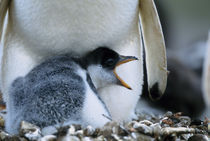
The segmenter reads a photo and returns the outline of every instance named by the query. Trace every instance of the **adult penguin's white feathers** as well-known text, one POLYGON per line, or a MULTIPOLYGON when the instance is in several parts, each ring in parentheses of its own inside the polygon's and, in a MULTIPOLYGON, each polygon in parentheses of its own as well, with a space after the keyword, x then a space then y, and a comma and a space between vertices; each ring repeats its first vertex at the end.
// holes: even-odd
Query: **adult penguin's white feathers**
POLYGON ((209 31, 209 35, 206 47, 207 50, 206 51, 205 59, 203 69, 203 90, 204 98, 206 102, 206 105, 210 107, 210 33, 209 31))
POLYGON ((142 90, 143 78, 143 73, 141 35, 139 28, 139 13, 140 11, 141 22, 146 50, 147 61, 147 70, 149 86, 155 94, 155 98, 161 96, 164 91, 166 84, 166 64, 164 48, 164 42, 158 16, 154 6, 153 0, 125 0, 121 1, 117 0, 86 0, 82 1, 68 0, 15 0, 10 2, 9 8, 8 27, 5 35, 2 64, 2 88, 4 100, 9 102, 8 89, 11 84, 17 77, 25 75, 35 66, 47 58, 56 54, 71 52, 75 52, 81 55, 100 46, 108 46, 120 54, 128 56, 136 56, 139 60, 120 66, 117 70, 121 78, 127 82, 132 87, 132 91, 125 88, 113 85, 104 88, 100 88, 100 94, 108 108, 114 120, 126 120, 130 118, 133 113, 142 90), (153 30, 153 26, 157 26, 157 30, 153 30), (154 13, 148 15, 148 11, 154 13))

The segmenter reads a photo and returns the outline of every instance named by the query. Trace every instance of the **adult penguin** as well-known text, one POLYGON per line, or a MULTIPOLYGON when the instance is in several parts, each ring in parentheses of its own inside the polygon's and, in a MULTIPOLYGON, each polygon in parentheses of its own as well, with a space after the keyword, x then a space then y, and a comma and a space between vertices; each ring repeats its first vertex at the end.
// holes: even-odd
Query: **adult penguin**
MULTIPOLYGON (((204 96, 204 99, 206 103, 205 103, 207 108, 210 109, 210 31, 209 33, 208 40, 206 46, 206 53, 203 66, 203 75, 202 78, 203 76, 202 80, 203 78, 202 82, 203 80, 202 84, 202 88, 204 96)), ((210 112, 209 113, 210 115, 210 112)))
POLYGON ((51 56, 71 52, 75 52, 81 55, 100 46, 108 46, 120 54, 128 56, 136 56, 139 60, 122 66, 118 68, 121 78, 127 82, 134 89, 130 90, 120 86, 112 85, 98 89, 100 95, 107 106, 113 119, 120 121, 129 120, 134 114, 134 109, 141 94, 143 81, 142 44, 142 38, 144 43, 146 54, 146 61, 148 80, 148 84, 151 98, 156 99, 160 98, 163 94, 165 90, 167 78, 166 58, 164 41, 161 27, 155 5, 153 0, 122 0, 124 1, 114 0, 61 0, 0 0, 0 33, 2 33, 3 21, 8 10, 8 20, 3 42, 3 52, 1 76, 1 87, 3 94, 4 102, 9 102, 8 89, 12 82, 18 77, 26 74, 37 65, 51 56))

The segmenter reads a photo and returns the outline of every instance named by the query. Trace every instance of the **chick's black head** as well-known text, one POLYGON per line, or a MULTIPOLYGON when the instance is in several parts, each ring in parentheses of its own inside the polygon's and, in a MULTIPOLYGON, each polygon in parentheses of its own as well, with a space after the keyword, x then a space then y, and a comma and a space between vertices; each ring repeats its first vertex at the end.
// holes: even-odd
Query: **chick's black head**
POLYGON ((125 82, 120 77, 117 73, 116 70, 117 67, 121 65, 134 60, 139 60, 134 56, 125 56, 121 55, 114 51, 106 47, 100 47, 96 49, 88 53, 88 54, 82 59, 86 61, 82 64, 85 64, 86 68, 88 71, 91 77, 95 83, 96 88, 98 88, 106 86, 108 84, 112 84, 112 83, 121 85, 131 90, 131 87, 125 82))
POLYGON ((92 64, 98 64, 102 66, 103 68, 108 69, 112 69, 110 70, 114 69, 120 58, 120 55, 114 51, 106 47, 100 47, 96 49, 88 54, 86 58, 87 58, 86 61, 87 59, 87 64, 91 65, 92 64))

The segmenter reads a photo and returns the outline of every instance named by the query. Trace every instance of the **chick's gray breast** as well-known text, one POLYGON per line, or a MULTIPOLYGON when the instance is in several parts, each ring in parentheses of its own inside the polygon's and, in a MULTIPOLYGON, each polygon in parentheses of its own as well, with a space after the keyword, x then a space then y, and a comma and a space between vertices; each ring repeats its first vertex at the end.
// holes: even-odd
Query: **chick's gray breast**
MULTIPOLYGON (((22 79, 23 90, 15 88, 13 89, 17 91, 13 91, 14 97, 14 106, 17 108, 21 106, 24 106, 28 108, 22 108, 23 110, 22 115, 23 113, 24 120, 35 124, 41 127, 43 127, 63 122, 68 119, 75 121, 80 119, 80 112, 82 108, 84 100, 85 94, 85 84, 83 80, 79 74, 77 74, 78 70, 82 68, 74 61, 70 58, 66 56, 58 57, 49 60, 41 64, 35 68, 27 75, 22 79), (23 92, 24 94, 20 93, 23 92)), ((13 87, 19 86, 19 84, 16 84, 22 80, 18 80, 13 83, 13 87)))

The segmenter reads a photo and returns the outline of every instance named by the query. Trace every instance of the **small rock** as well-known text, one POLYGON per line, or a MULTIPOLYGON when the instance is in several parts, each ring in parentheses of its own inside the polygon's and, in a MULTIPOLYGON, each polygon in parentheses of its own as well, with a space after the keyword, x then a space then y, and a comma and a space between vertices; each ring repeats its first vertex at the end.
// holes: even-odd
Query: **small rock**
POLYGON ((132 132, 134 133, 131 133, 131 137, 136 140, 137 138, 137 137, 136 133, 132 132))
POLYGON ((81 140, 84 141, 91 141, 93 140, 89 137, 85 137, 81 140))
POLYGON ((80 138, 83 138, 84 134, 84 131, 83 130, 79 130, 75 132, 75 135, 80 138))
MULTIPOLYGON (((123 139, 123 141, 134 141, 134 139, 132 137, 128 136, 124 136, 123 139)), ((136 140, 136 139, 135 138, 135 140, 136 140)))
POLYGON ((68 131, 69 134, 71 135, 75 135, 76 130, 74 126, 72 125, 70 125, 70 127, 68 131))
POLYGON ((98 137, 94 140, 97 141, 104 141, 105 139, 106 138, 102 135, 98 137))
POLYGON ((179 117, 180 123, 178 124, 180 124, 179 128, 181 126, 185 126, 185 127, 190 125, 191 123, 191 119, 189 117, 185 116, 181 116, 179 117))
POLYGON ((11 136, 9 137, 2 141, 28 141, 24 138, 21 138, 17 136, 11 136))
POLYGON ((173 125, 174 124, 172 120, 170 119, 163 119, 165 120, 161 120, 162 126, 163 124, 166 128, 167 126, 168 124, 168 127, 173 125))
POLYGON ((176 134, 172 134, 167 136, 161 137, 159 137, 158 140, 163 141, 161 140, 166 141, 183 141, 177 138, 176 134))
POLYGON ((69 132, 69 130, 70 126, 63 126, 65 127, 61 127, 56 131, 58 132, 54 135, 57 135, 57 137, 61 137, 66 136, 69 132))
POLYGON ((124 125, 117 125, 119 126, 114 126, 112 129, 112 133, 122 136, 127 136, 129 133, 130 132, 126 129, 124 129, 126 128, 122 126, 124 125))
POLYGON ((74 126, 75 130, 75 131, 80 130, 82 129, 81 125, 77 124, 71 124, 74 126))
POLYGON ((40 128, 30 123, 23 121, 21 123, 20 131, 20 135, 24 136, 30 140, 37 140, 41 138, 41 132, 40 128))
POLYGON ((56 141, 57 137, 56 139, 56 136, 52 135, 47 135, 38 140, 41 141, 56 141))
POLYGON ((121 140, 119 136, 115 134, 110 135, 114 138, 114 140, 120 141, 121 140))
POLYGON ((190 128, 180 127, 179 128, 175 127, 164 127, 166 128, 161 128, 161 134, 164 135, 178 134, 182 134, 195 133, 195 129, 194 128, 190 128))
POLYGON ((37 130, 39 130, 41 129, 37 126, 27 122, 26 121, 22 121, 20 127, 20 133, 25 134, 25 133, 34 132, 37 130))
POLYGON ((170 111, 167 112, 163 115, 166 117, 170 117, 174 114, 170 111))
POLYGON ((56 141, 57 139, 57 137, 53 135, 47 135, 43 137, 38 141, 56 141))
POLYGON ((140 124, 144 124, 148 126, 152 125, 153 123, 151 121, 147 120, 144 120, 139 122, 140 124))
POLYGON ((137 130, 138 132, 146 134, 152 134, 152 131, 150 127, 144 124, 136 123, 133 125, 133 128, 137 130))
POLYGON ((183 113, 182 112, 178 112, 173 115, 175 118, 180 118, 178 117, 182 116, 183 113))
POLYGON ((125 130, 125 126, 124 128, 122 125, 118 126, 117 130, 119 131, 117 131, 118 135, 122 136, 126 136, 129 135, 129 132, 126 128, 125 130))
POLYGON ((116 122, 108 122, 108 123, 103 126, 105 127, 102 127, 101 132, 102 135, 106 138, 106 137, 110 137, 113 132, 113 129, 118 126, 120 125, 116 122))
POLYGON ((156 136, 160 135, 161 133, 161 127, 159 123, 155 123, 157 124, 153 124, 150 126, 152 129, 153 135, 156 136))
POLYGON ((125 124, 125 128, 129 129, 132 128, 134 127, 132 126, 136 123, 139 123, 136 121, 132 121, 130 122, 129 122, 125 124))
POLYGON ((177 127, 181 127, 182 126, 178 123, 180 123, 180 119, 176 117, 172 117, 174 116, 170 117, 170 120, 173 122, 173 126, 177 127))
POLYGON ((189 141, 209 141, 208 137, 205 135, 199 134, 195 134, 197 135, 194 135, 187 140, 189 141))
POLYGON ((35 132, 26 133, 24 136, 28 139, 31 140, 37 140, 41 138, 41 136, 40 131, 36 130, 35 132))
POLYGON ((164 118, 160 120, 160 123, 162 127, 170 127, 171 124, 172 126, 173 122, 168 118, 170 117, 164 117, 164 118), (170 123, 170 121, 171 121, 171 122, 170 123))
POLYGON ((111 136, 112 132, 111 130, 107 129, 103 129, 102 131, 102 135, 105 137, 107 137, 111 136))
POLYGON ((180 135, 181 139, 186 140, 187 140, 193 135, 191 134, 182 134, 180 135))
POLYGON ((0 131, 0 140, 3 140, 9 137, 10 135, 7 133, 3 131, 0 131))
POLYGON ((93 137, 97 137, 101 135, 101 129, 100 128, 96 128, 93 134, 92 135, 93 137))
POLYGON ((143 134, 139 134, 139 136, 137 138, 138 141, 155 141, 155 139, 149 136, 143 134))
POLYGON ((84 135, 87 136, 92 136, 94 134, 95 130, 92 126, 88 125, 84 130, 84 135))
POLYGON ((0 131, 0 141, 28 141, 24 138, 23 138, 16 136, 11 136, 7 133, 3 131, 0 131))
POLYGON ((73 136, 68 135, 59 140, 60 141, 80 141, 80 139, 78 138, 79 137, 73 136))

